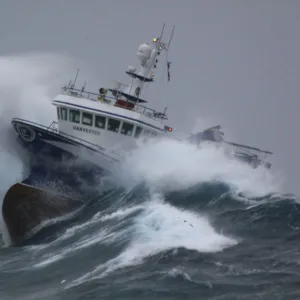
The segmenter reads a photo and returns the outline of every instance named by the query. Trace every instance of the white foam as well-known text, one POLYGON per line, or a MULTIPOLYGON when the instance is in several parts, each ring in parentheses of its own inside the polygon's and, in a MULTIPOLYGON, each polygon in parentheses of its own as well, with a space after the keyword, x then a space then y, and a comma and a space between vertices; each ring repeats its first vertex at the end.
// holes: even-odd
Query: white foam
MULTIPOLYGON (((23 179, 29 171, 26 168, 26 152, 21 149, 16 142, 16 135, 11 126, 11 119, 15 117, 28 119, 49 126, 52 121, 56 119, 56 113, 55 108, 51 105, 50 100, 58 90, 59 86, 59 82, 64 76, 68 76, 69 72, 64 72, 70 65, 70 61, 63 56, 46 53, 29 53, 0 57, 0 95, 1 99, 0 114, 0 167, 0 177, 1 181, 0 190, 1 208, 3 198, 8 188, 13 184, 23 179), (51 94, 53 88, 53 94, 51 94)), ((5 242, 9 242, 6 230, 4 230, 4 236, 5 242)), ((3 221, 1 213, 0 221, 3 229, 3 221)))
POLYGON ((90 246, 100 242, 107 234, 108 233, 107 229, 104 228, 103 230, 94 235, 86 235, 82 237, 75 243, 71 245, 68 245, 66 248, 62 249, 61 248, 57 251, 48 253, 40 258, 40 261, 36 263, 32 266, 29 268, 39 268, 47 266, 62 259, 68 255, 80 250, 90 247, 90 246))
POLYGON ((144 212, 136 218, 135 228, 135 237, 133 243, 135 248, 137 247, 139 251, 143 248, 146 253, 146 255, 156 253, 163 250, 180 247, 201 252, 212 252, 219 251, 230 245, 235 244, 234 240, 228 238, 216 233, 206 217, 197 213, 180 209, 163 202, 160 199, 156 194, 157 199, 153 199, 148 205, 144 212))
POLYGON ((51 243, 44 245, 40 245, 36 247, 36 255, 40 252, 41 253, 38 259, 36 256, 37 262, 31 268, 39 268, 48 266, 59 261, 63 259, 67 256, 72 254, 76 252, 100 242, 105 243, 114 241, 118 238, 122 238, 124 231, 117 232, 117 233, 113 231, 114 228, 110 226, 110 228, 103 228, 99 231, 91 235, 85 235, 83 232, 92 226, 96 223, 103 222, 114 219, 118 219, 120 221, 129 215, 133 213, 142 209, 142 206, 133 206, 135 207, 122 208, 111 214, 100 213, 95 214, 93 218, 85 223, 68 228, 64 234, 63 234, 57 239, 51 243), (61 242, 62 241, 72 237, 75 233, 79 233, 80 232, 82 236, 72 244, 68 244, 62 248, 60 247, 56 251, 51 251, 51 247, 61 242), (41 252, 46 249, 47 247, 47 252, 44 256, 41 252))
POLYGON ((185 210, 181 210, 168 204, 163 202, 160 195, 154 195, 152 199, 146 205, 142 213, 135 217, 132 227, 127 228, 127 233, 132 234, 129 245, 120 255, 99 266, 92 271, 79 278, 67 287, 69 287, 80 284, 86 281, 102 277, 120 268, 137 264, 142 263, 144 259, 148 257, 166 250, 182 248, 196 251, 201 253, 221 251, 226 248, 237 244, 237 240, 223 235, 216 232, 209 222, 208 218, 197 213, 185 210))
MULTIPOLYGON (((106 221, 114 219, 119 219, 123 218, 144 208, 144 205, 138 205, 136 206, 130 207, 118 209, 118 210, 110 214, 106 214, 100 217, 99 220, 103 222, 104 221, 106 221)), ((102 213, 98 214, 101 215, 101 214, 102 213)))
POLYGON ((61 80, 65 79, 68 75, 67 68, 70 68, 70 60, 63 56, 49 53, 26 53, 13 56, 0 57, 0 93, 3 105, 1 105, 0 112, 2 118, 9 122, 12 117, 18 117, 28 119, 42 124, 49 125, 56 117, 55 107, 51 105, 50 101, 57 92, 59 87, 62 83, 61 80))
POLYGON ((200 149, 186 142, 181 142, 172 140, 160 139, 139 147, 126 157, 120 169, 120 175, 125 184, 135 184, 143 180, 151 186, 165 190, 179 190, 190 187, 198 183, 204 182, 219 181, 227 183, 239 192, 243 192, 253 196, 258 196, 279 190, 281 184, 274 174, 264 168, 253 169, 248 165, 228 157, 222 148, 217 149, 211 145, 205 145, 200 149))
POLYGON ((75 225, 67 229, 64 234, 63 234, 51 244, 54 244, 62 240, 69 238, 75 234, 79 232, 81 232, 89 228, 95 224, 100 222, 104 222, 110 220, 117 219, 121 220, 129 215, 142 209, 143 207, 142 205, 138 205, 136 206, 124 208, 121 208, 116 211, 111 213, 99 212, 94 215, 91 219, 84 223, 77 225, 75 225))

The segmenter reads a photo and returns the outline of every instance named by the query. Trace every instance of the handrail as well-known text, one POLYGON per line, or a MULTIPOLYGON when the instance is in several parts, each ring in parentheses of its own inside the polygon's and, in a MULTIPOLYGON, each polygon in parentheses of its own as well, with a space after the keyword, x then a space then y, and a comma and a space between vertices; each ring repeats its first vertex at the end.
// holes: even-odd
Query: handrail
POLYGON ((234 146, 241 148, 243 148, 256 151, 259 152, 272 155, 274 153, 266 150, 263 150, 258 148, 245 145, 240 144, 233 142, 225 141, 226 143, 231 145, 234 146))
MULTIPOLYGON (((62 94, 66 94, 72 96, 98 102, 98 97, 101 95, 92 92, 88 92, 83 90, 68 87, 64 87, 60 90, 62 94)), ((144 106, 139 104, 135 104, 133 111, 137 112, 151 119, 156 120, 160 120, 167 116, 166 115, 153 109, 144 106)), ((103 102, 109 105, 110 105, 111 100, 116 100, 116 98, 111 96, 105 96, 103 102)))
MULTIPOLYGON (((44 125, 34 122, 30 121, 20 118, 13 118, 12 121, 19 121, 31 124, 32 125, 33 125, 44 128, 45 130, 49 132, 58 133, 59 135, 74 139, 74 140, 82 142, 92 146, 96 148, 100 149, 101 152, 106 152, 108 151, 104 148, 96 144, 94 144, 90 142, 75 136, 60 131, 56 128, 51 127, 54 125, 58 125, 59 124, 55 121, 52 121, 52 122, 48 127, 44 125)), ((115 158, 111 157, 112 159, 116 160, 115 158)), ((103 154, 108 156, 107 154, 103 153, 103 154)))

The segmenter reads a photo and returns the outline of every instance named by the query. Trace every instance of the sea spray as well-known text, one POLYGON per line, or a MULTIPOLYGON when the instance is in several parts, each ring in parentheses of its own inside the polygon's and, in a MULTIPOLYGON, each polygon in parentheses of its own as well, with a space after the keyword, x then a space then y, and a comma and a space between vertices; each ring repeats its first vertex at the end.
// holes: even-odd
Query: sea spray
MULTIPOLYGON (((1 168, 0 175, 1 179, 0 198, 0 203, 2 208, 3 198, 8 188, 13 184, 23 179, 28 174, 27 163, 27 153, 20 146, 17 142, 17 138, 16 134, 11 126, 11 119, 15 117, 22 118, 45 125, 49 126, 52 121, 56 119, 56 112, 50 101, 53 96, 58 92, 59 84, 65 82, 70 73, 70 60, 60 55, 45 53, 27 53, 15 55, 5 56, 0 57, 0 95, 1 99, 0 114, 0 164, 1 168)), ((2 213, 0 219, 3 225, 2 213)))
POLYGON ((203 145, 200 149, 186 142, 167 139, 159 139, 140 146, 131 153, 127 155, 120 167, 118 176, 123 180, 125 185, 129 185, 138 183, 142 181, 146 182, 150 188, 154 187, 163 191, 175 191, 190 187, 196 184, 214 181, 223 182, 227 184, 238 192, 243 192, 250 196, 261 196, 276 191, 280 191, 280 182, 276 176, 272 171, 262 168, 254 169, 249 165, 229 157, 221 146, 218 150, 214 145, 203 145))

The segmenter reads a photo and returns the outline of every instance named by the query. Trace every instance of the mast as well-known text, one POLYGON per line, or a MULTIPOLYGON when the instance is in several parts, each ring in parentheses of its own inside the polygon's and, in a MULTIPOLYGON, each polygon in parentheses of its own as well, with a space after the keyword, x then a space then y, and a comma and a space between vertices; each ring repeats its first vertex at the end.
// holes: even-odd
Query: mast
POLYGON ((139 66, 137 70, 133 67, 130 66, 126 72, 129 76, 133 78, 132 82, 121 94, 129 100, 136 102, 147 102, 139 98, 143 90, 144 84, 148 82, 153 82, 153 78, 155 74, 154 69, 156 68, 158 61, 157 57, 161 54, 161 51, 168 51, 170 44, 171 40, 173 36, 175 26, 174 26, 168 43, 165 43, 162 38, 164 30, 165 24, 164 24, 162 29, 161 36, 153 38, 152 46, 146 43, 141 44, 138 48, 137 53, 138 58, 140 62, 139 66))

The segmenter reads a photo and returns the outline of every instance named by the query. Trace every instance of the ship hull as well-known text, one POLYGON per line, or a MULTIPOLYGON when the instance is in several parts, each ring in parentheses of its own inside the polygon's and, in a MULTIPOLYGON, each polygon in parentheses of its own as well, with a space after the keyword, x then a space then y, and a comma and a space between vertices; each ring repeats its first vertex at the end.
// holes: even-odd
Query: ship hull
POLYGON ((69 176, 72 176, 74 169, 77 176, 87 176, 91 179, 93 174, 98 175, 104 173, 111 173, 115 164, 119 163, 119 158, 115 155, 110 154, 104 149, 98 146, 65 134, 60 133, 44 126, 26 120, 18 119, 13 119, 12 122, 13 127, 19 137, 18 141, 24 148, 28 150, 30 164, 29 168, 33 169, 37 172, 46 168, 53 171, 57 171, 58 175, 62 171, 69 170, 69 176))
POLYGON ((108 155, 102 150, 97 151, 94 147, 81 144, 77 141, 50 130, 44 126, 20 119, 13 119, 12 124, 14 129, 19 136, 18 141, 28 152, 29 158, 29 175, 21 182, 15 184, 9 188, 3 200, 2 209, 2 216, 11 244, 16 245, 21 244, 44 229, 65 220, 71 220, 94 199, 98 199, 98 193, 97 188, 103 176, 110 176, 114 163, 119 162, 113 157, 108 155))
POLYGON ((10 239, 10 243, 15 245, 20 244, 38 232, 43 228, 54 224, 60 221, 73 218, 88 204, 81 200, 74 195, 66 195, 58 193, 52 190, 44 189, 21 183, 17 183, 10 187, 3 200, 2 209, 2 215, 4 223, 10 239))

